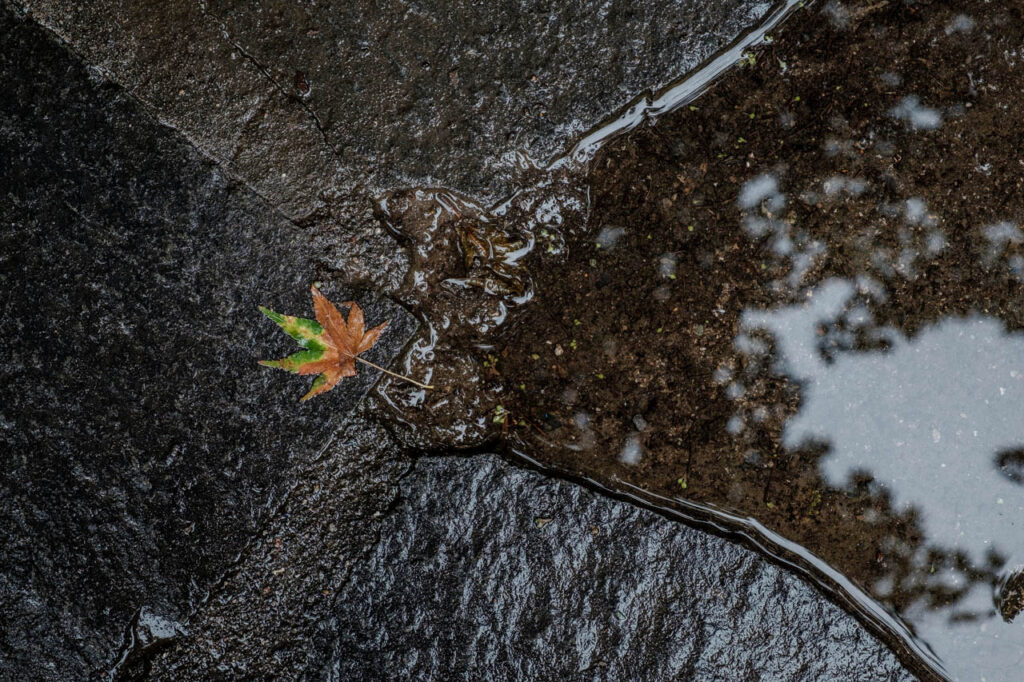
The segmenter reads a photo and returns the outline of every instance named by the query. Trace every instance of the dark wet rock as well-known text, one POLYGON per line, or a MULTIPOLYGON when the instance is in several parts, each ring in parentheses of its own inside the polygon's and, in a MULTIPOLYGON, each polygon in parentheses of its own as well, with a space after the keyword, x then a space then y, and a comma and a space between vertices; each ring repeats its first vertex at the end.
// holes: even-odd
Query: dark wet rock
POLYGON ((6 605, 0 631, 0 677, 83 680, 113 668, 118 679, 271 679, 410 675, 511 677, 657 677, 666 670, 695 677, 904 678, 892 656, 848 617, 796 579, 745 550, 618 502, 487 459, 422 461, 392 516, 402 452, 366 401, 350 412, 374 378, 369 372, 299 409, 304 380, 254 367, 254 359, 287 353, 292 343, 254 309, 260 302, 286 313, 309 315, 308 281, 321 279, 332 298, 358 294, 372 323, 390 317, 393 325, 369 359, 387 363, 413 333, 413 321, 381 296, 341 285, 353 281, 390 294, 403 282, 407 260, 355 184, 436 178, 479 192, 501 193, 512 172, 497 155, 516 148, 541 156, 558 149, 608 108, 684 70, 739 29, 752 15, 737 4, 636 6, 607 24, 557 8, 550 24, 503 4, 484 10, 522 31, 546 36, 573 19, 557 53, 547 54, 541 36, 512 51, 457 55, 447 40, 498 41, 499 27, 475 35, 456 10, 432 28, 414 13, 402 18, 445 40, 411 40, 412 32, 372 35, 376 53, 327 55, 327 42, 364 25, 357 6, 335 11, 346 20, 322 30, 303 23, 321 8, 260 16, 226 3, 20 1, 95 67, 85 69, 0 2, 1 67, 7 95, 0 103, 0 298, 4 314, 0 322, 0 597, 6 605), (452 93, 435 94, 437 71, 416 63, 420 53, 481 61, 444 73, 452 93), (409 66, 391 102, 383 77, 365 95, 345 78, 373 78, 396 64, 409 66), (492 93, 474 110, 459 99, 470 86, 492 93), (347 108, 369 101, 386 108, 358 112, 347 126, 347 108), (427 625, 405 630, 417 599, 427 625), (636 58, 606 58, 605 39, 636 58), (433 573, 438 549, 457 559, 433 573), (465 641, 477 641, 478 660, 463 653, 465 641), (139 102, 181 135, 140 112, 139 102), (538 81, 513 81, 521 70, 534 72, 538 81), (379 50, 392 42, 410 53, 379 50), (384 134, 372 128, 393 115, 384 134))
POLYGON ((612 2, 600 5, 512 0, 482 3, 465 1, 310 3, 209 1, 205 2, 24 0, 35 16, 226 166, 295 218, 325 212, 336 197, 366 179, 379 186, 434 183, 492 197, 506 192, 517 162, 507 155, 520 150, 541 161, 562 150, 581 133, 641 93, 685 73, 734 38, 767 10, 769 3, 749 0, 612 2))
POLYGON ((395 442, 379 424, 357 416, 338 432, 320 454, 291 473, 295 483, 280 509, 261 531, 244 558, 226 576, 213 595, 189 621, 187 634, 153 655, 142 654, 135 666, 124 670, 126 680, 134 675, 147 680, 188 680, 221 677, 232 679, 296 679, 302 671, 320 669, 326 655, 315 639, 356 565, 368 555, 379 540, 380 522, 398 494, 396 482, 409 466, 398 460, 395 442))
POLYGON ((854 619, 792 575, 731 542, 695 530, 635 506, 600 496, 582 487, 516 468, 492 455, 466 458, 423 458, 401 484, 401 502, 382 526, 381 539, 369 560, 355 568, 324 637, 333 656, 320 676, 332 679, 480 679, 663 680, 668 679, 913 680, 883 645, 863 631, 854 619))
MULTIPOLYGON (((91 74, 40 28, 5 9, 0 12, 0 75, 6 94, 0 101, 0 301, 0 454, 0 591, 5 607, 0 642, 4 668, 30 679, 79 679, 115 664, 121 648, 134 639, 142 649, 173 637, 277 507, 293 482, 291 471, 321 449, 377 377, 367 370, 323 398, 298 407, 307 380, 256 366, 256 360, 290 352, 292 343, 257 312, 257 304, 309 316, 309 282, 319 276, 332 298, 349 295, 314 256, 311 237, 245 189, 241 189, 174 132, 158 124, 117 88, 91 74)), ((390 318, 392 326, 368 357, 382 364, 393 358, 415 330, 415 321, 394 303, 364 293, 368 321, 390 318)))

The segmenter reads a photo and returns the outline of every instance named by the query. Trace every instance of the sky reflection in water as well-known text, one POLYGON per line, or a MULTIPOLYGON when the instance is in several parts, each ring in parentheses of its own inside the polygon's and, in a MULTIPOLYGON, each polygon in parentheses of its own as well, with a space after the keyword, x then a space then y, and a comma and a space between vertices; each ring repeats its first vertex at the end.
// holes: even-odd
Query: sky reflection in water
MULTIPOLYGON (((910 337, 893 328, 872 329, 872 334, 889 342, 886 350, 856 350, 850 347, 826 355, 822 349, 836 323, 856 309, 857 323, 870 326, 871 318, 853 304, 857 288, 847 280, 830 279, 812 290, 805 304, 768 311, 748 310, 741 317, 744 334, 768 333, 775 341, 775 370, 801 384, 801 409, 785 426, 782 443, 790 451, 825 443, 829 449, 820 462, 824 478, 839 490, 851 486, 854 475, 867 473, 890 493, 895 511, 914 508, 926 541, 914 550, 914 561, 925 567, 929 547, 965 554, 973 565, 985 565, 993 555, 1005 559, 1004 575, 1019 569, 1024 558, 1024 488, 1000 469, 1000 456, 1024 447, 1024 333, 1008 333, 1002 320, 979 315, 945 318, 910 337)), ((956 669, 971 661, 988 660, 991 674, 1001 670, 1011 679, 1015 668, 1024 661, 1024 623, 1004 623, 997 609, 992 584, 979 582, 949 608, 937 609, 918 602, 902 614, 942 660, 951 674, 961 679, 975 679, 980 671, 956 669)), ((968 579, 949 568, 928 572, 926 580, 954 588, 966 587, 968 579)), ((886 585, 878 584, 875 591, 885 593, 886 585)))

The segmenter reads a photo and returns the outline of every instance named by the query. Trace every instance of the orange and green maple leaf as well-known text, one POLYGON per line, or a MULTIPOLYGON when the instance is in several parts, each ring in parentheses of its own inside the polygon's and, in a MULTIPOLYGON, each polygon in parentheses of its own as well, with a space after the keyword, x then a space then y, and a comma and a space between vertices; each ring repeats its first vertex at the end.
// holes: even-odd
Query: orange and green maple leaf
POLYGON ((280 360, 270 361, 259 361, 261 365, 278 368, 301 375, 318 374, 309 392, 301 398, 301 402, 330 390, 342 379, 356 375, 355 362, 358 356, 373 347, 388 324, 388 320, 366 332, 363 310, 353 301, 340 304, 349 307, 348 319, 313 285, 311 289, 316 320, 280 314, 260 305, 260 311, 277 324, 304 349, 280 360))

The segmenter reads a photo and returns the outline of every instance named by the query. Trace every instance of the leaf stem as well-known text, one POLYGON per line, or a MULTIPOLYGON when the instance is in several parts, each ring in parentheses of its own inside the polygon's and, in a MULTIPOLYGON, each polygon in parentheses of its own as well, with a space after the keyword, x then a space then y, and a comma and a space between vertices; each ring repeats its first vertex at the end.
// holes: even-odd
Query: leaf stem
POLYGON ((423 384, 409 377, 395 373, 358 356, 355 356, 354 359, 391 376, 401 379, 420 387, 429 390, 433 389, 433 385, 423 384))

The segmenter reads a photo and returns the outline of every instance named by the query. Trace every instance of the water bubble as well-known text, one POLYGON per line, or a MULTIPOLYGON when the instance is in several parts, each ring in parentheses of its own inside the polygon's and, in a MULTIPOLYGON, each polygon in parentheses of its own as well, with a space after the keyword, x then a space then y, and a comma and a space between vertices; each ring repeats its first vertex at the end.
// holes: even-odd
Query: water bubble
POLYGON ((620 453, 619 461, 628 466, 635 466, 640 462, 643 452, 643 448, 639 436, 634 434, 626 438, 624 445, 620 453))
POLYGON ((1004 251, 1007 244, 1011 244, 1016 245, 1024 242, 1024 235, 1018 226, 1008 221, 1004 221, 999 223, 985 227, 983 231, 984 236, 989 243, 989 247, 986 256, 988 262, 994 261, 1004 251))
POLYGON ((850 10, 836 0, 831 0, 822 8, 822 14, 828 19, 832 26, 838 29, 844 29, 848 27, 850 23, 851 15, 850 10))
POLYGON ((660 302, 663 302, 669 299, 671 295, 671 288, 667 285, 661 285, 654 290, 653 295, 654 299, 660 302))
POLYGON ((744 231, 751 237, 756 239, 763 236, 771 231, 772 226, 770 221, 760 216, 745 216, 742 225, 744 231))
POLYGON ((941 123, 941 113, 936 109, 927 107, 921 104, 919 96, 909 95, 902 99, 899 105, 889 111, 889 115, 905 122, 912 128, 916 130, 930 130, 938 128, 941 123))
POLYGON ((886 72, 880 75, 880 80, 886 85, 894 88, 899 86, 902 82, 902 77, 899 73, 893 72, 886 72))
POLYGON ((595 240, 597 245, 603 249, 611 249, 615 247, 620 239, 625 235, 625 229, 621 227, 604 226, 600 231, 595 240))
POLYGON ((919 198, 911 198, 905 201, 904 215, 906 222, 911 225, 916 225, 928 222, 929 218, 927 211, 927 206, 924 200, 919 198))
POLYGON ((658 257, 658 272, 661 277, 674 280, 677 266, 677 256, 673 253, 665 253, 658 257))
POLYGON ((853 197, 859 196, 867 189, 868 185, 864 180, 857 178, 850 178, 840 175, 836 175, 831 177, 824 182, 823 187, 825 194, 831 197, 835 197, 841 194, 853 197))
POLYGON ((964 33, 969 32, 974 28, 975 24, 974 20, 970 17, 964 14, 959 14, 946 26, 945 31, 947 35, 951 35, 955 33, 964 33))
POLYGON ((738 199, 738 204, 741 209, 750 210, 764 204, 765 208, 771 213, 777 212, 785 206, 785 197, 778 190, 778 182, 774 176, 767 174, 762 174, 744 183, 740 191, 738 199))
POLYGON ((940 252, 945 248, 947 241, 945 237, 941 232, 935 231, 928 234, 926 242, 926 247, 928 255, 934 255, 940 252))

